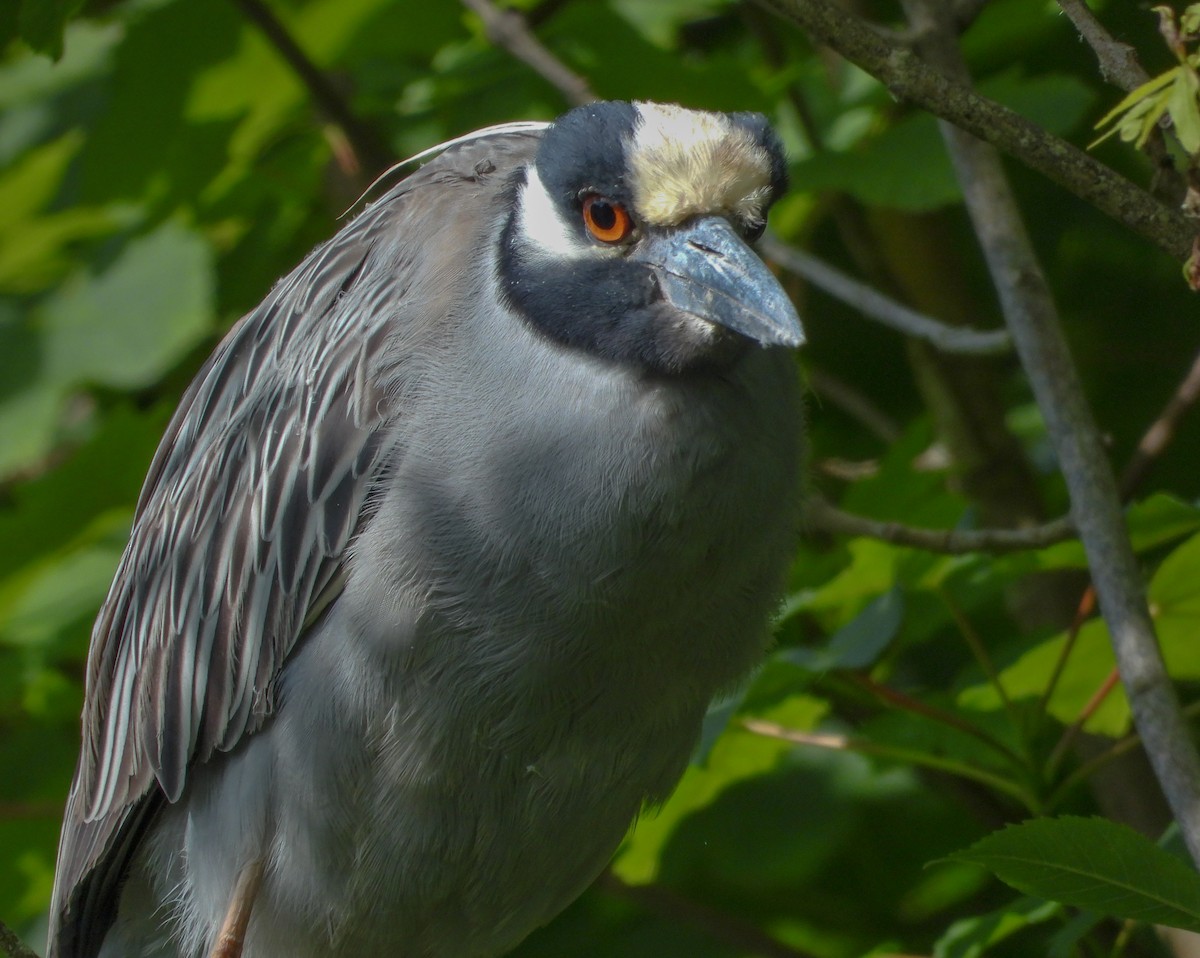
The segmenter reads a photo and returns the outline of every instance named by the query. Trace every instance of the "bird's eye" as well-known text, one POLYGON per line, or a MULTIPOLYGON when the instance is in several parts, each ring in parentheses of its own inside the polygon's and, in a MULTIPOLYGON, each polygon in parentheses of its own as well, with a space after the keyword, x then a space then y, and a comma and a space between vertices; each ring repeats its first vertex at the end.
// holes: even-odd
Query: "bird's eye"
POLYGON ((586 196, 583 202, 582 212, 585 226, 592 237, 607 244, 615 244, 627 239, 633 231, 634 225, 631 217, 623 205, 599 195, 586 196))

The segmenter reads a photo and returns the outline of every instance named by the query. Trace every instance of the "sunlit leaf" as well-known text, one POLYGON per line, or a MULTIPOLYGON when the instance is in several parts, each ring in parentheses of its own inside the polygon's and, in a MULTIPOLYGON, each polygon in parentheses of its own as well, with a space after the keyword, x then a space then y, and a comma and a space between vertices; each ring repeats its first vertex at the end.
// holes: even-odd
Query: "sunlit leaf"
POLYGON ((1200 79, 1193 70, 1181 67, 1179 74, 1171 88, 1171 93, 1167 107, 1181 144, 1189 153, 1195 153, 1200 147, 1200 106, 1197 102, 1197 92, 1200 88, 1200 79))

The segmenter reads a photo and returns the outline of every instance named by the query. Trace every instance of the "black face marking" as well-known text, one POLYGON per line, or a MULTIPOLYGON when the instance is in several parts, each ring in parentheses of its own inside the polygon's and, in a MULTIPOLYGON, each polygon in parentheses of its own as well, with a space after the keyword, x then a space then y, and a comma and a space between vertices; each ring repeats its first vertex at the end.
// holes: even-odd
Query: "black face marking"
MULTIPOLYGON (((502 293, 509 306, 542 334, 569 348, 656 373, 673 375, 726 368, 752 346, 751 340, 719 324, 678 309, 667 300, 660 266, 639 258, 638 251, 651 236, 675 235, 674 225, 640 227, 629 155, 644 115, 631 103, 599 103, 569 111, 545 132, 530 173, 522 172, 512 182, 513 213, 506 223, 497 262, 502 293), (625 208, 632 215, 634 228, 626 242, 605 244, 584 226, 584 201, 593 226, 605 231, 616 212, 597 205, 597 197, 625 208), (532 195, 543 190, 559 222, 555 237, 533 235, 531 221, 521 219, 528 213, 532 195)), ((741 112, 724 117, 746 150, 758 145, 770 159, 770 184, 762 179, 761 214, 786 183, 786 169, 780 145, 764 116, 741 112)), ((735 226, 751 243, 762 230, 753 211, 735 226)), ((723 215, 734 221, 733 211, 701 209, 695 216, 723 215)), ((546 199, 538 206, 544 221, 546 199)))
POLYGON ((631 103, 611 102, 579 107, 563 115, 545 133, 535 161, 538 174, 551 197, 564 207, 575 208, 582 202, 583 193, 592 192, 626 204, 632 199, 626 182, 627 168, 624 145, 633 133, 638 117, 635 107, 631 103))

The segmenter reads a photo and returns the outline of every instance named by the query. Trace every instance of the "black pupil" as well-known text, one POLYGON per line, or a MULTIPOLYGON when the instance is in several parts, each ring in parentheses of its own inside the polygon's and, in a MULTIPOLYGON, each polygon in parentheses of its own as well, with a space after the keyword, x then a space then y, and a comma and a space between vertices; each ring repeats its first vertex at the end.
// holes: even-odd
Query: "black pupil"
POLYGON ((593 223, 597 229, 604 231, 612 230, 617 222, 617 215, 615 210, 609 202, 602 200, 593 200, 589 206, 589 213, 593 223))

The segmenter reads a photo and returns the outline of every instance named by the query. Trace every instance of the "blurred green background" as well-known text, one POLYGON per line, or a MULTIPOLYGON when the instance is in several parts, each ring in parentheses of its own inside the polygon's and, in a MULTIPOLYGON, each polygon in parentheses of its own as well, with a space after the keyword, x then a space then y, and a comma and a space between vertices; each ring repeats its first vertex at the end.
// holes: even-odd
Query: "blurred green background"
MULTIPOLYGON (((61 808, 74 765, 89 630, 123 546, 141 479, 177 397, 222 333, 341 220, 383 164, 463 132, 510 119, 550 119, 569 106, 559 91, 489 41, 477 17, 452 0, 271 0, 270 10, 368 133, 349 139, 239 3, 228 0, 7 0, 0 27, 12 39, 0 61, 0 916, 41 947, 61 808)), ((1021 897, 972 866, 942 859, 1005 823, 1054 812, 1102 813, 1156 837, 1167 822, 1151 778, 1131 751, 1118 760, 1112 746, 1131 730, 1120 689, 1089 705, 1113 668, 1103 624, 1091 620, 1075 638, 1065 631, 1086 584, 1082 551, 1072 543, 1018 556, 937 556, 865 538, 834 539, 814 527, 797 559, 776 653, 742 694, 713 713, 708 744, 665 809, 645 816, 606 877, 518 953, 526 958, 928 955, 1168 955, 1156 934, 1021 897), (796 732, 802 743, 761 734, 764 728, 796 732)), ((522 0, 514 5, 542 42, 604 98, 654 99, 719 110, 762 110, 778 126, 791 158, 793 193, 773 213, 772 230, 933 317, 990 329, 1001 320, 933 119, 896 101, 880 86, 757 5, 719 0, 522 0)), ((789 276, 811 340, 800 362, 812 386, 810 487, 819 494, 871 517, 950 528, 1029 522, 1061 513, 1067 504, 1039 414, 1014 358, 947 358, 905 340, 789 276)), ((1010 164, 1014 185, 1048 273, 1094 408, 1119 469, 1174 391, 1199 343, 1196 307, 1175 262, 1040 177, 1010 164)), ((990 0, 966 28, 961 42, 981 90, 1081 146, 1122 92, 1106 84, 1067 20, 1046 0, 990 0)), ((1191 418, 1134 499, 1130 521, 1169 662, 1189 704, 1200 669, 1199 420, 1191 418)), ((1145 6, 1114 1, 1096 9, 1153 73, 1173 63, 1145 6)), ((1154 172, 1128 145, 1109 140, 1095 155, 1143 184, 1154 172)), ((863 0, 857 12, 901 29, 898 6, 863 0)))

